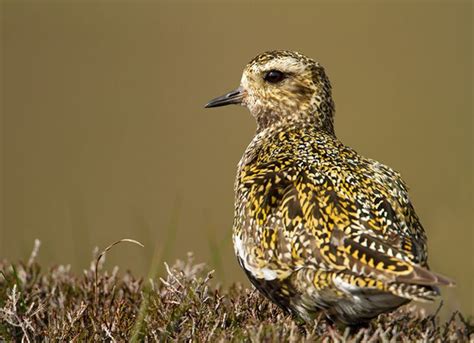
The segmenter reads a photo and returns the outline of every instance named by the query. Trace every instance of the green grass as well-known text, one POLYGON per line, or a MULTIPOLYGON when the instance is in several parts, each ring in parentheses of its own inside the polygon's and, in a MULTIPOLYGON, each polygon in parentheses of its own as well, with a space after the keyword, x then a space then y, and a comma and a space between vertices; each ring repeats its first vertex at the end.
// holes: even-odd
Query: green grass
POLYGON ((299 324, 255 291, 236 284, 223 288, 212 281, 213 274, 206 265, 195 263, 191 254, 185 261, 178 261, 171 267, 166 266, 164 276, 160 278, 152 274, 145 280, 138 279, 128 272, 120 275, 117 266, 110 271, 104 270, 100 263, 93 261, 90 268, 79 275, 72 273, 67 266, 58 266, 45 271, 36 263, 35 254, 25 263, 0 262, 0 341, 33 341, 45 339, 63 341, 104 340, 115 341, 133 340, 188 341, 315 341, 393 342, 432 341, 472 341, 474 337, 472 322, 456 311, 447 322, 441 323, 437 315, 427 315, 413 306, 405 307, 387 315, 381 315, 366 328, 355 330, 331 326, 322 316, 310 324, 299 324))

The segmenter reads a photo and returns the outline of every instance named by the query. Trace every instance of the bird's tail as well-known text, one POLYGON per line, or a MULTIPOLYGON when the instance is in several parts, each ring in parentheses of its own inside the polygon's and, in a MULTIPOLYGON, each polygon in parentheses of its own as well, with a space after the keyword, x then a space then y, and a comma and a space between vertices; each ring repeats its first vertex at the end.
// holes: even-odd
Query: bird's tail
POLYGON ((390 292, 398 296, 413 300, 425 302, 432 301, 441 294, 438 286, 447 286, 451 287, 456 285, 453 280, 439 274, 435 273, 424 267, 416 266, 413 271, 409 276, 400 276, 396 278, 396 281, 387 285, 390 292))
POLYGON ((455 286, 455 282, 449 278, 431 271, 426 267, 421 266, 412 264, 411 266, 412 270, 411 273, 403 275, 397 275, 395 279, 395 283, 402 283, 418 285, 441 286, 455 286))
POLYGON ((400 283, 393 283, 388 285, 388 291, 397 296, 408 299, 423 302, 431 302, 435 300, 440 294, 439 288, 437 286, 423 285, 410 284, 400 283))

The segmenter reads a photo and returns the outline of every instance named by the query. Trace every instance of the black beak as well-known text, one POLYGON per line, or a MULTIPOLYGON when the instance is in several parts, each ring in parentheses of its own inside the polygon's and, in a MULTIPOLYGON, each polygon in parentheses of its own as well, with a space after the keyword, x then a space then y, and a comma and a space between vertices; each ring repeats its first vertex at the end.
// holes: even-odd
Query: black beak
POLYGON ((205 108, 208 108, 224 106, 232 104, 241 104, 244 96, 244 92, 242 88, 240 87, 224 95, 211 100, 205 106, 205 108))

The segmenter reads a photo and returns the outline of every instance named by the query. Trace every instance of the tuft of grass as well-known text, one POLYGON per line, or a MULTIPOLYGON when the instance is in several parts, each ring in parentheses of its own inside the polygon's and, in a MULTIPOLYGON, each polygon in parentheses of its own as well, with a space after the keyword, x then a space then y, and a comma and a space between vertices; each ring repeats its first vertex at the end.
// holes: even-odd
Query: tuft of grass
MULTIPOLYGON (((126 238, 116 241, 108 246, 100 253, 96 259, 94 268, 95 274, 95 279, 94 290, 95 300, 97 303, 99 294, 98 293, 98 276, 99 264, 101 260, 110 249, 119 244, 125 242, 127 242, 135 244, 143 248, 144 246, 143 244, 135 240, 127 238, 126 238)), ((29 264, 31 264, 37 254, 37 252, 35 253, 36 248, 32 251, 34 252, 31 256, 29 262, 29 264)), ((37 245, 39 249, 39 244, 40 243, 36 244, 40 240, 36 240, 35 242, 35 248, 37 245)))
POLYGON ((43 271, 35 260, 37 250, 27 263, 0 261, 0 341, 35 341, 40 340, 73 341, 123 341, 133 339, 140 341, 250 341, 267 341, 376 342, 449 341, 458 342, 474 340, 473 322, 455 311, 447 322, 441 322, 437 314, 429 315, 413 306, 406 306, 392 313, 381 315, 366 327, 357 330, 334 326, 327 322, 322 315, 311 324, 298 323, 260 295, 257 291, 235 284, 228 287, 218 286, 212 281, 214 274, 206 265, 195 263, 191 253, 185 261, 178 261, 171 266, 165 263, 166 274, 161 277, 154 276, 145 281, 127 272, 120 276, 116 266, 110 272, 99 267, 98 260, 93 261, 90 268, 84 271, 82 275, 74 275, 67 266, 59 266, 43 271))
POLYGON ((147 278, 150 282, 143 287, 143 298, 140 304, 138 315, 131 333, 130 340, 133 343, 142 340, 145 335, 142 331, 143 327, 143 323, 147 314, 150 301, 150 295, 153 291, 154 281, 160 273, 160 266, 163 265, 165 260, 168 256, 172 248, 175 244, 178 226, 179 216, 181 206, 181 202, 179 198, 177 198, 174 205, 170 222, 167 229, 167 233, 164 246, 162 251, 155 250, 149 272, 147 278))

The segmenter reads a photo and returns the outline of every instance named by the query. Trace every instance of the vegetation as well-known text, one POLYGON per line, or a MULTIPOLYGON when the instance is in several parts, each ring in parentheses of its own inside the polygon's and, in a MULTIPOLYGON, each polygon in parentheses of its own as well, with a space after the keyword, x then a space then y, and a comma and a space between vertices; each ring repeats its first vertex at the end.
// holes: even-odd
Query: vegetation
POLYGON ((311 325, 299 323, 262 297, 257 291, 235 284, 226 288, 216 285, 211 281, 213 274, 204 264, 195 264, 191 255, 184 261, 178 261, 171 267, 166 266, 167 274, 163 278, 137 279, 129 271, 120 277, 116 266, 111 272, 102 269, 100 255, 82 275, 74 275, 67 266, 59 266, 43 271, 35 260, 37 252, 37 247, 28 262, 12 264, 5 261, 0 262, 0 341, 28 341, 47 340, 70 341, 98 340, 119 341, 129 340, 136 341, 256 341, 338 341, 361 342, 464 341, 474 340, 472 321, 467 320, 459 313, 454 313, 449 321, 441 324, 437 315, 427 315, 413 307, 405 307, 391 314, 378 316, 367 328, 352 329, 332 326, 322 316, 311 325))

